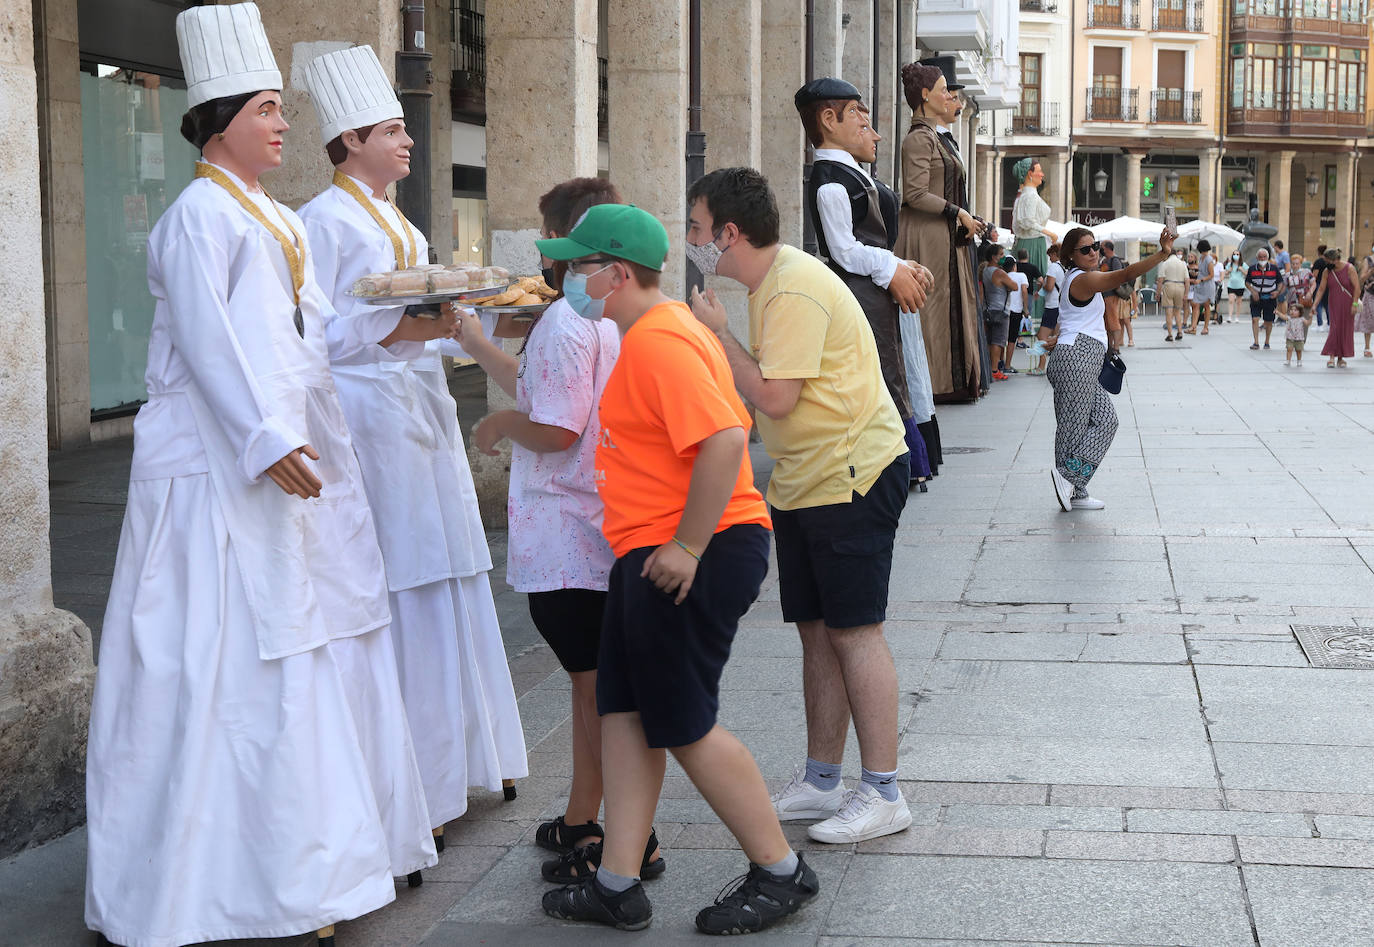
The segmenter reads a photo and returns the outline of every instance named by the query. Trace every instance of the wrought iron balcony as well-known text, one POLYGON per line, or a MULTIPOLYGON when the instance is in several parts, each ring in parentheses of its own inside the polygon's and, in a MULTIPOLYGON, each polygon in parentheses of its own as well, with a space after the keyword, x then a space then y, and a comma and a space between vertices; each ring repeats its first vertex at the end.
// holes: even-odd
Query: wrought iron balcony
POLYGON ((1150 111, 1150 123, 1201 124, 1203 120, 1201 103, 1202 95, 1201 91, 1187 91, 1179 89, 1159 89, 1151 92, 1150 111))
POLYGON ((1053 14, 1058 13, 1059 5, 1057 0, 1019 0, 1019 7, 1022 12, 1039 12, 1053 14))
POLYGON ((1060 134, 1060 103, 1041 102, 1037 109, 1031 110, 1028 114, 1020 106, 1013 111, 1012 122, 1012 134, 1019 134, 1055 136, 1060 134))
POLYGON ((1156 0, 1153 9, 1152 27, 1153 31, 1162 31, 1204 33, 1208 32, 1208 25, 1205 20, 1203 2, 1189 2, 1182 10, 1168 6, 1165 0, 1156 0))
POLYGON ((1140 29, 1139 0, 1094 0, 1089 5, 1087 11, 1087 28, 1140 29))
POLYGON ((1138 97, 1138 89, 1134 88, 1127 89, 1112 87, 1091 87, 1086 91, 1085 120, 1092 121, 1108 121, 1131 122, 1139 121, 1138 97))
POLYGON ((454 113, 484 120, 486 113, 486 53, 484 13, 455 4, 453 8, 451 45, 452 51, 452 78, 450 88, 451 107, 454 113))

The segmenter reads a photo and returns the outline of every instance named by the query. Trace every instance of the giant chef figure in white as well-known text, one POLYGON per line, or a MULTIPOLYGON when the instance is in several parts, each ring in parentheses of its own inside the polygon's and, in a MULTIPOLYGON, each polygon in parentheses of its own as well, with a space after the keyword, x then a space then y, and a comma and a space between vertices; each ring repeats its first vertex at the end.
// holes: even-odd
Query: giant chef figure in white
POLYGON ((195 179, 162 217, 148 240, 148 277, 156 305, 146 375, 149 400, 138 414, 128 502, 104 627, 89 739, 87 923, 118 945, 153 947, 225 939, 278 937, 312 930, 377 909, 395 898, 392 878, 437 861, 395 671, 382 557, 328 362, 324 326, 333 308, 314 280, 301 220, 262 191, 257 176, 281 163, 281 81, 255 4, 194 6, 178 16, 177 29, 190 106, 182 133, 204 152, 195 179), (377 771, 385 769, 390 797, 377 794, 377 771), (407 823, 410 839, 389 838, 389 828, 407 823), (368 706, 366 719, 353 713, 359 693, 368 706))
MULTIPOLYGON (((387 197, 387 186, 408 175, 410 146, 399 102, 372 48, 360 46, 325 54, 309 63, 304 77, 320 120, 323 141, 336 168, 332 185, 300 209, 314 254, 315 273, 337 312, 327 328, 333 370, 383 549, 392 618, 392 640, 434 833, 442 840, 442 825, 466 812, 468 786, 499 790, 503 781, 528 775, 523 735, 488 576, 492 563, 478 511, 477 497, 439 353, 464 354, 441 331, 427 331, 437 321, 406 316, 402 307, 373 307, 347 294, 357 277, 427 262, 428 242, 387 197), (429 336, 428 346, 413 340, 429 336)), ((453 326, 451 313, 440 324, 453 326)))

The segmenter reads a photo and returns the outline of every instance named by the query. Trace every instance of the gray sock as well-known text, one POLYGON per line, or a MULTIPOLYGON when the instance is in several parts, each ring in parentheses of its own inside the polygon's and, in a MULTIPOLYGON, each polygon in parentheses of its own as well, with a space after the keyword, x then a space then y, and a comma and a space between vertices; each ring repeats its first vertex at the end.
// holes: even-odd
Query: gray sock
POLYGON ((622 893, 641 881, 638 876, 628 877, 617 874, 602 866, 597 869, 595 877, 598 884, 604 889, 611 893, 616 894, 622 893))
POLYGON ((897 771, 887 772, 875 772, 862 767, 861 782, 872 786, 887 802, 895 802, 898 798, 898 788, 895 782, 897 771))
POLYGON ((805 766, 805 781, 823 791, 833 790, 841 784, 841 765, 837 763, 824 763, 808 757, 805 766))
POLYGON ((782 859, 772 864, 759 866, 777 878, 790 879, 797 869, 800 862, 795 851, 789 849, 788 854, 782 859))

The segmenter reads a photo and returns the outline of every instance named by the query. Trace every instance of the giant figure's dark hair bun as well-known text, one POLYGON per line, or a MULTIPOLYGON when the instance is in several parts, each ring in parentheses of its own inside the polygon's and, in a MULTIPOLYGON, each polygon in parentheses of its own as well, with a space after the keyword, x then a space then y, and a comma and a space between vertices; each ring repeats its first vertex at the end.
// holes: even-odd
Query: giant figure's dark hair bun
POLYGON ((243 107, 264 89, 238 95, 212 99, 202 103, 188 110, 183 117, 180 130, 184 138, 200 151, 211 137, 224 131, 243 107))

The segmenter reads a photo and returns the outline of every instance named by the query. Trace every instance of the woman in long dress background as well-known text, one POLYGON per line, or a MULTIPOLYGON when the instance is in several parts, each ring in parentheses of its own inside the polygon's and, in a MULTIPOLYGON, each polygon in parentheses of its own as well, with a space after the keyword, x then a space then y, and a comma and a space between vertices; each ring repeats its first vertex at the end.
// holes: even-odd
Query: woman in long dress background
POLYGON ((1327 367, 1347 367, 1345 359, 1354 357, 1354 322, 1353 309, 1359 281, 1355 268, 1347 261, 1343 261, 1340 249, 1330 248, 1324 252, 1325 266, 1314 299, 1314 305, 1326 303, 1330 331, 1321 353, 1328 356, 1327 367))
POLYGON ((895 253, 903 259, 917 260, 936 275, 920 317, 934 398, 938 401, 973 401, 979 388, 978 310, 971 258, 965 249, 970 239, 983 229, 967 210, 966 174, 960 159, 941 144, 935 125, 952 123, 958 100, 948 91, 946 79, 939 67, 910 63, 903 67, 901 76, 907 100, 914 113, 910 130, 902 142, 902 202, 895 253))
MULTIPOLYGON (((1012 227, 1016 239, 1012 255, 1016 257, 1021 249, 1027 250, 1028 260, 1043 275, 1049 271, 1048 247, 1055 237, 1047 228, 1051 210, 1038 191, 1044 180, 1044 173, 1040 162, 1034 158, 1028 157, 1020 160, 1013 166, 1013 174, 1022 184, 1013 206, 1012 227)), ((1035 325, 1039 325, 1045 309, 1045 296, 1035 292, 1032 296, 1035 325)))

